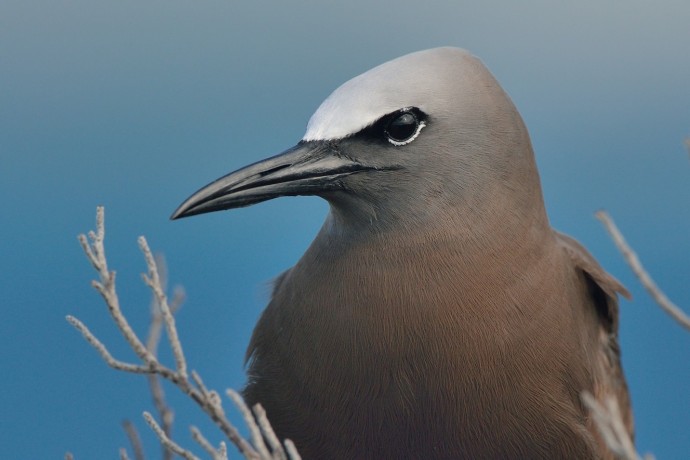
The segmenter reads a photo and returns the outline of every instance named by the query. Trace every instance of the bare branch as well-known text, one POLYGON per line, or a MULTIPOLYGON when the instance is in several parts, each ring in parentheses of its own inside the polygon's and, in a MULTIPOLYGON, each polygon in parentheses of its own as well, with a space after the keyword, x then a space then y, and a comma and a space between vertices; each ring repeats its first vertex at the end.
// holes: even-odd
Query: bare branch
POLYGON ((117 360, 113 357, 107 349, 90 331, 80 320, 70 315, 67 315, 66 320, 81 333, 88 343, 94 347, 109 366, 115 369, 133 373, 149 373, 153 371, 150 367, 132 364, 117 360))
POLYGON ((144 418, 161 442, 164 445, 173 452, 187 460, 200 460, 194 454, 178 445, 168 437, 166 435, 150 413, 144 412, 143 414, 144 418))
MULTIPOLYGON (((163 366, 155 360, 147 365, 137 365, 120 361, 112 357, 107 349, 89 330, 80 320, 70 315, 66 317, 68 322, 80 332, 84 337, 99 353, 109 366, 115 369, 133 373, 141 373, 145 374, 154 373, 159 375, 167 379, 176 384, 180 384, 179 376, 173 371, 163 366)), ((198 393, 187 384, 188 389, 182 389, 195 400, 199 397, 198 393)))
POLYGON ((257 403, 252 408, 264 438, 268 443, 273 453, 273 458, 284 460, 302 460, 294 444, 290 439, 286 439, 282 445, 281 444, 270 423, 267 417, 266 412, 262 405, 257 403))
POLYGON ((150 287, 157 299, 163 318, 165 324, 169 342, 175 358, 177 371, 183 380, 187 380, 187 365, 177 331, 174 318, 167 301, 167 297, 164 292, 160 280, 156 263, 144 236, 140 236, 138 242, 141 250, 144 255, 148 269, 148 275, 143 275, 144 282, 150 287))
POLYGON ((268 420, 265 409, 259 404, 253 405, 253 411, 264 439, 268 442, 272 452, 274 453, 274 457, 280 460, 287 460, 287 456, 280 442, 268 420))
MULTIPOLYGON (((81 246, 87 257, 87 258, 95 269, 100 272, 100 268, 96 256, 90 246, 86 235, 80 234, 78 236, 78 240, 81 246)), ((94 241, 97 237, 93 232, 89 232, 89 238, 90 236, 94 241)))
POLYGON ((219 448, 217 449, 206 439, 197 427, 191 425, 190 429, 193 439, 211 456, 213 460, 228 460, 227 455, 227 449, 224 442, 221 442, 219 448))
POLYGON ((158 344, 159 346, 162 330, 162 315, 156 301, 154 300, 151 307, 151 321, 147 337, 146 347, 154 357, 158 358, 158 344))
POLYGON ((173 289, 173 297, 170 303, 170 308, 172 313, 174 314, 181 308, 183 304, 186 299, 186 292, 182 286, 175 286, 173 289))
MULTIPOLYGON (((184 292, 180 289, 176 290, 170 305, 165 294, 166 270, 164 263, 157 264, 145 239, 140 236, 139 243, 147 264, 148 272, 142 277, 154 294, 154 305, 151 325, 145 346, 130 326, 120 308, 115 286, 115 273, 108 270, 103 242, 105 233, 103 207, 98 207, 97 212, 97 232, 88 232, 88 238, 81 234, 79 239, 87 257, 100 276, 100 280, 92 283, 102 296, 117 327, 143 364, 139 366, 114 359, 105 346, 77 319, 71 316, 67 317, 68 322, 77 329, 111 367, 128 372, 149 374, 152 394, 163 425, 162 429, 149 413, 144 414, 145 419, 157 435, 164 448, 185 458, 195 458, 192 453, 183 449, 171 440, 172 412, 165 402, 164 393, 158 377, 168 380, 198 404, 246 459, 257 460, 287 458, 274 433, 270 443, 279 447, 270 454, 262 437, 273 433, 267 420, 262 421, 262 429, 257 426, 251 413, 239 395, 233 391, 231 397, 243 412, 252 433, 253 440, 259 452, 246 440, 239 433, 226 417, 220 395, 215 391, 207 388, 198 374, 192 370, 191 375, 194 385, 189 381, 186 362, 173 315, 184 299, 184 292), (161 364, 157 357, 157 351, 161 336, 162 325, 164 325, 176 363, 176 370, 171 369, 161 364)), ((227 446, 221 442, 219 449, 215 450, 218 459, 227 459, 227 446)), ((286 443, 293 459, 299 458, 292 443, 286 443)))
POLYGON ((227 446, 225 442, 223 441, 221 441, 219 445, 219 449, 218 450, 222 460, 228 460, 227 446))
MULTIPOLYGON (((128 420, 124 420, 122 423, 125 432, 128 438, 133 451, 135 460, 145 460, 141 439, 137 430, 135 426, 128 420)), ((121 449, 121 453, 122 451, 125 449, 121 449)), ((126 456, 126 450, 125 453, 126 456)))
MULTIPOLYGON (((265 443, 260 430, 250 410, 247 406, 242 397, 235 391, 231 389, 226 389, 226 393, 240 411, 242 413, 245 423, 249 429, 252 441, 254 447, 262 458, 272 458, 265 443)), ((280 450, 283 450, 279 443, 280 450)))
POLYGON ((201 377, 200 376, 196 371, 192 370, 191 374, 194 382, 198 388, 205 397, 208 397, 209 391, 205 385, 201 377))
MULTIPOLYGON (((290 459, 293 460, 301 460, 301 457, 297 450, 297 449, 294 443, 290 439, 286 439, 284 443, 285 445, 286 450, 290 459)), ((649 459, 652 460, 654 459, 649 459)))
MULTIPOLYGON (((167 437, 171 438, 174 419, 174 412, 165 399, 165 393, 158 375, 149 373, 148 378, 149 386, 155 406, 160 418, 163 430, 167 437)), ((146 342, 146 347, 153 356, 158 359, 157 351, 161 336, 163 319, 158 296, 154 294, 152 298, 151 307, 151 321, 146 342)), ((167 285, 167 265, 162 255, 156 255, 155 260, 160 276, 160 284, 163 290, 167 285)), ((178 288, 173 297, 174 305, 170 307, 173 313, 181 307, 184 295, 184 291, 178 288)), ((163 451, 163 460, 172 460, 174 453, 161 444, 163 451)))
POLYGON ((125 448, 120 448, 119 452, 119 456, 120 460, 129 460, 129 458, 127 452, 125 448))
MULTIPOLYGON (((147 376, 149 385, 154 404, 161 420, 162 428, 167 437, 172 437, 172 428, 174 420, 174 413, 165 400, 165 394, 160 380, 157 374, 150 374, 147 376)), ((172 460, 172 453, 163 446, 163 460, 172 460)))
POLYGON ((200 395, 200 404, 206 413, 209 414, 214 421, 221 429, 228 438, 240 451, 245 458, 250 459, 257 459, 264 458, 243 438, 242 438, 237 430, 227 419, 223 408, 221 399, 216 391, 208 389, 197 372, 192 371, 191 374, 200 395))
POLYGON ((191 426, 190 430, 192 437, 207 453, 213 457, 217 454, 215 447, 206 439, 199 429, 195 426, 191 426))
POLYGON ((604 211, 598 211, 596 216, 603 224, 626 261, 642 284, 658 305, 677 322, 686 329, 690 331, 690 317, 687 315, 666 296, 656 284, 645 270, 636 254, 627 243, 610 216, 604 211))
POLYGON ((618 460, 642 460, 642 457, 637 453, 623 421, 618 403, 615 397, 611 396, 606 397, 603 404, 599 403, 590 392, 584 391, 581 395, 581 399, 590 412, 596 425, 606 444, 618 460))
POLYGON ((115 272, 109 272, 104 247, 105 230, 104 223, 104 208, 100 205, 97 209, 97 217, 96 222, 97 232, 88 232, 90 243, 84 235, 79 235, 79 240, 88 258, 100 276, 100 281, 94 281, 92 284, 102 296, 116 325, 139 358, 147 364, 151 364, 155 360, 138 338, 122 313, 120 308, 119 301, 115 288, 115 272))

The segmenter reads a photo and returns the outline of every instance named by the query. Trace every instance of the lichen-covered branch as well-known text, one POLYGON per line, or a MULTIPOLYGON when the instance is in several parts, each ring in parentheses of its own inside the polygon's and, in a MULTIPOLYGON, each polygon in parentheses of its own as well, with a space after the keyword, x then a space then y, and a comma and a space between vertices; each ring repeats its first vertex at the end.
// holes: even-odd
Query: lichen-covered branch
POLYGON ((90 262, 99 274, 100 281, 92 280, 92 285, 102 296, 116 325, 139 358, 147 364, 151 364, 155 360, 136 335, 121 311, 117 294, 115 288, 116 273, 108 269, 104 245, 105 232, 104 219, 104 207, 98 207, 96 221, 97 230, 88 232, 88 237, 82 234, 77 237, 90 262))
POLYGON ((156 299, 165 325, 169 343, 175 359, 177 372, 183 380, 187 380, 188 376, 187 371, 187 364, 178 335, 174 317, 168 304, 166 295, 162 285, 155 260, 146 240, 142 235, 138 239, 139 246, 145 258, 148 269, 148 274, 142 275, 143 280, 152 291, 156 299))
POLYGON ((144 418, 161 442, 167 449, 187 460, 200 460, 193 453, 181 447, 166 435, 162 429, 157 423, 151 414, 147 412, 143 413, 144 418))
MULTIPOLYGON (((198 458, 194 454, 173 441, 170 435, 172 423, 172 410, 165 402, 163 390, 159 378, 169 381, 196 402, 246 459, 259 460, 300 459, 291 441, 285 440, 285 449, 275 436, 267 420, 260 420, 261 429, 238 394, 230 390, 228 394, 242 412, 252 434, 252 442, 245 440, 226 417, 218 391, 207 389, 198 373, 191 371, 191 382, 188 372, 188 367, 174 318, 174 314, 181 304, 185 295, 179 290, 170 303, 166 294, 166 273, 163 265, 163 276, 145 238, 140 236, 138 243, 146 261, 147 273, 143 275, 144 283, 153 291, 154 305, 151 325, 145 345, 133 330, 121 309, 115 286, 115 272, 108 269, 104 245, 105 231, 103 207, 97 207, 96 232, 89 232, 88 236, 80 235, 79 240, 88 259, 99 275, 100 280, 91 283, 104 300, 113 320, 125 339, 143 363, 129 363, 114 358, 103 343, 77 318, 68 315, 67 321, 81 333, 90 345, 94 347, 108 365, 117 370, 148 375, 154 402, 162 420, 162 426, 146 411, 143 416, 167 450, 188 459, 198 458), (175 369, 165 366, 157 359, 157 348, 164 328, 175 362, 175 369)), ((214 460, 227 459, 227 448, 223 441, 216 450, 197 429, 192 436, 214 460)), ((257 414, 262 413, 260 408, 254 408, 257 414)), ((123 449, 120 456, 127 455, 123 449)))
POLYGON ((197 427, 191 425, 190 429, 193 439, 211 456, 212 460, 228 460, 227 451, 226 443, 221 441, 219 447, 216 449, 206 438, 200 431, 197 427))
MULTIPOLYGON (((253 444, 257 449, 259 453, 262 457, 271 458, 267 447, 262 436, 261 431, 253 417, 250 410, 240 395, 232 389, 227 389, 226 394, 232 401, 242 414, 245 422, 248 426, 253 444)), ((278 460, 284 460, 284 452, 281 445, 278 443, 278 449, 276 452, 278 460)))
MULTIPOLYGON (((148 374, 147 376, 152 397, 163 431, 168 438, 172 438, 172 431, 174 419, 174 412, 165 399, 165 393, 160 379, 157 374, 148 374)), ((151 321, 146 342, 146 347, 153 356, 158 357, 158 347, 162 333, 164 318, 160 304, 160 296, 155 294, 152 296, 151 309, 151 321)), ((159 274, 159 283, 164 291, 167 290, 167 265, 163 256, 158 254, 154 257, 156 266, 159 274)), ((185 299, 185 294, 184 289, 178 286, 173 291, 173 296, 170 302, 170 312, 174 315, 181 307, 185 299)), ((163 460, 173 460, 173 452, 167 448, 164 444, 161 444, 163 451, 163 460)), ((143 457, 136 460, 144 460, 143 457)))

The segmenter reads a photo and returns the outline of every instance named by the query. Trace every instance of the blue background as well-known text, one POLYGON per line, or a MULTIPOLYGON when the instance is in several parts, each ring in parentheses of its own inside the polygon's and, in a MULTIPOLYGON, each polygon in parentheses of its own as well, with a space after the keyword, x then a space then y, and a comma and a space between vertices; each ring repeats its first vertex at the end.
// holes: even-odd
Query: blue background
MULTIPOLYGON (((180 202, 204 184, 236 168, 290 147, 302 137, 309 115, 337 85, 375 65, 408 52, 443 45, 463 46, 481 57, 511 95, 530 128, 552 225, 582 241, 608 269, 631 289, 635 301, 622 303, 621 337, 624 363, 633 397, 640 451, 652 451, 660 458, 687 458, 690 454, 690 336, 660 311, 641 288, 592 214, 599 208, 608 208, 657 281, 677 303, 690 309, 690 165, 682 140, 690 134, 690 3, 683 1, 482 2, 352 1, 338 5, 319 2, 160 1, 4 0, 0 4, 0 276, 2 319, 0 323, 0 445, 7 458, 59 458, 69 449, 79 459, 116 457, 118 447, 127 445, 119 420, 129 418, 138 425, 150 457, 158 457, 158 446, 139 415, 153 409, 144 378, 110 370, 63 318, 71 313, 83 320, 119 358, 133 359, 89 281, 95 276, 77 244, 76 235, 93 228, 95 205, 106 205, 107 247, 111 267, 117 271, 122 306, 139 332, 147 331, 149 294, 139 279, 145 269, 135 238, 144 233, 153 248, 166 254, 173 284, 184 284, 189 298, 177 320, 191 368, 197 369, 213 388, 242 387, 243 355, 251 330, 267 299, 267 282, 298 259, 320 226, 328 206, 317 198, 285 198, 245 209, 172 222, 167 218, 180 202)), ((177 416, 175 435, 182 444, 197 450, 186 431, 190 423, 198 424, 214 442, 220 439, 197 409, 174 388, 166 389, 177 416)))

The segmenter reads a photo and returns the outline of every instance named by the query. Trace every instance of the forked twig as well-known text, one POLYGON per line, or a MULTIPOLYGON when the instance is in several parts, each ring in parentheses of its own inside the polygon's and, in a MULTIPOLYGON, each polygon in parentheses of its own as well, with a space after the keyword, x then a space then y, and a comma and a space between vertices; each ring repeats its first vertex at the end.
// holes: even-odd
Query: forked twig
POLYGON ((227 453, 227 448, 225 443, 221 441, 218 449, 215 448, 203 435, 197 427, 191 425, 190 429, 193 439, 211 456, 212 460, 228 460, 227 453))
MULTIPOLYGON (((254 446, 262 457, 267 458, 272 458, 265 443, 260 430, 251 412, 242 398, 238 393, 231 389, 227 389, 226 394, 232 401, 242 414, 245 422, 249 429, 252 442, 254 446)), ((279 443, 279 451, 283 451, 282 447, 279 443)))
POLYGON ((121 311, 117 294, 115 288, 116 273, 108 269, 104 246, 105 231, 104 220, 104 207, 97 207, 97 213, 96 224, 97 230, 88 232, 88 237, 82 234, 77 237, 89 260, 100 276, 100 281, 92 280, 92 285, 102 296, 116 325, 139 358, 147 364, 151 364, 155 360, 138 338, 121 311))
MULTIPOLYGON (((68 322, 84 336, 88 343, 96 349, 104 361, 112 368, 123 371, 148 375, 155 404, 161 416, 163 426, 159 425, 148 412, 144 412, 144 418, 166 449, 186 459, 196 459, 194 454, 175 443, 170 436, 172 421, 172 410, 167 406, 158 377, 168 380, 195 401, 235 446, 246 459, 259 460, 272 460, 285 459, 296 460, 300 458, 292 442, 286 440, 284 449, 265 418, 265 413, 257 412, 260 427, 239 395, 231 390, 227 392, 241 410, 252 434, 252 444, 244 439, 226 417, 219 394, 207 388, 198 374, 192 370, 190 382, 187 364, 173 315, 181 304, 185 294, 178 290, 170 303, 165 293, 166 275, 164 264, 158 264, 143 236, 137 240, 146 262, 148 272, 142 276, 144 281, 151 290, 155 299, 151 326, 145 346, 130 326, 121 309, 115 287, 115 272, 108 269, 103 241, 105 236, 103 207, 97 207, 96 232, 89 232, 88 236, 80 235, 79 240, 87 257, 99 275, 100 280, 91 283, 102 296, 114 321, 127 342, 141 360, 142 364, 124 362, 114 358, 105 346, 83 323, 73 316, 67 316, 68 322), (163 325, 175 360, 175 369, 165 366, 157 359, 157 349, 162 333, 163 325)), ((227 447, 223 441, 216 450, 198 430, 192 430, 193 438, 216 460, 227 459, 227 447)), ((121 455, 127 456, 126 450, 121 450, 121 455)))
POLYGON ((142 235, 138 239, 139 247, 144 255, 148 269, 148 274, 142 275, 143 280, 155 295, 165 325, 169 343, 175 359, 177 372, 182 380, 188 380, 186 361, 178 335, 174 317, 168 304, 166 295, 162 285, 155 260, 146 240, 142 235))
POLYGON ((169 450, 187 460, 200 460, 193 454, 180 446, 167 436, 162 429, 157 423, 151 414, 144 411, 143 416, 147 423, 158 437, 162 444, 166 446, 169 450))
POLYGON ((253 406, 253 412, 263 437, 267 442, 272 451, 275 452, 280 460, 287 460, 287 455, 283 450, 280 442, 268 420, 265 410, 260 403, 253 406))
MULTIPOLYGON (((171 438, 174 419, 174 412, 165 399, 165 393, 158 375, 152 373, 147 375, 151 394, 161 423, 161 427, 166 436, 171 438)), ((146 347, 152 355, 158 358, 158 347, 162 333, 164 320, 159 301, 159 296, 154 294, 152 297, 151 308, 151 321, 146 342, 146 347)), ((167 288, 167 266, 165 259, 162 255, 156 255, 154 259, 159 275, 159 282, 164 292, 167 288)), ((178 286, 173 291, 173 297, 170 303, 170 310, 173 315, 180 309, 185 299, 185 294, 184 289, 178 286)), ((172 460, 174 454, 164 444, 160 444, 163 450, 163 460, 172 460)))

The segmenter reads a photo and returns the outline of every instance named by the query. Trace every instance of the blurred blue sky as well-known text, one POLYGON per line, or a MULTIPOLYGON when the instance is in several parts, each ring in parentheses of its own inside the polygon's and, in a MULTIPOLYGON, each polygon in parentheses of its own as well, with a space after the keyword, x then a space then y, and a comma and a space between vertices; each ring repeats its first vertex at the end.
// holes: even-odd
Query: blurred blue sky
MULTIPOLYGON (((139 415, 152 407, 144 378, 111 371, 63 318, 71 313, 83 320, 119 358, 132 358, 89 282, 94 276, 77 243, 76 235, 93 228, 96 204, 106 205, 107 245, 111 267, 117 271, 122 305, 138 331, 146 332, 149 296, 139 277, 145 269, 135 238, 144 233, 153 249, 166 254, 172 283, 184 284, 189 298, 179 316, 180 331, 191 366, 202 374, 211 388, 240 387, 244 383, 243 354, 253 326, 266 301, 266 282, 296 261, 320 226, 328 207, 316 198, 284 198, 245 209, 171 222, 168 215, 194 190, 229 171, 292 146, 302 136, 309 116, 334 87, 371 66, 412 51, 443 45, 463 46, 482 58, 511 95, 530 128, 552 225, 580 239, 634 294, 634 302, 622 302, 621 348, 635 407, 639 448, 665 459, 690 457, 690 336, 656 308, 636 282, 592 213, 608 208, 653 275, 673 299, 690 310, 690 163, 682 141, 690 132, 690 4, 687 0, 550 2, 352 1, 336 5, 325 2, 154 1, 4 0, 0 4, 0 194, 2 201, 0 260, 3 319, 0 323, 0 364, 5 374, 0 387, 0 443, 7 458, 59 458, 69 449, 78 459, 111 458, 127 443, 119 422, 126 417, 138 424, 150 457, 157 458, 158 448, 139 415)), ((176 410, 176 438, 189 447, 188 424, 200 425, 213 440, 220 439, 196 408, 171 387, 166 391, 176 410)))

